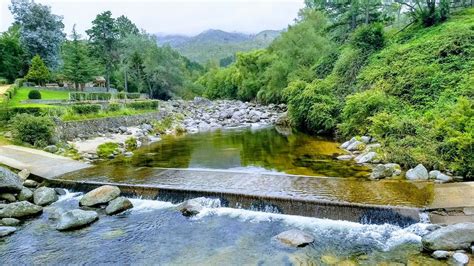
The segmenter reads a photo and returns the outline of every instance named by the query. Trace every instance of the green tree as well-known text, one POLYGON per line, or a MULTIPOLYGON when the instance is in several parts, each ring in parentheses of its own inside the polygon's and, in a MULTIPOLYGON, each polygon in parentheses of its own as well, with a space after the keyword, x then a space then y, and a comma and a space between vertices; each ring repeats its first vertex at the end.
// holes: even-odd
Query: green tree
POLYGON ((65 34, 63 32, 64 25, 62 22, 62 17, 51 13, 51 10, 49 6, 42 5, 29 0, 12 0, 10 8, 15 20, 21 27, 20 32, 21 42, 30 59, 36 55, 40 55, 48 66, 53 69, 59 66, 60 47, 65 38, 65 34))
POLYGON ((102 62, 105 66, 106 85, 108 91, 110 88, 110 79, 112 71, 117 59, 118 31, 115 24, 115 20, 112 16, 112 13, 110 11, 106 11, 97 15, 92 22, 92 28, 86 31, 94 48, 94 51, 96 55, 102 62))
POLYGON ((139 30, 135 24, 126 17, 127 16, 122 15, 115 20, 115 25, 120 39, 122 39, 128 36, 129 35, 137 35, 139 34, 139 30))
POLYGON ((93 59, 89 56, 89 52, 86 43, 82 42, 76 30, 74 24, 71 38, 72 36, 72 41, 66 41, 63 46, 62 51, 62 58, 64 62, 63 66, 62 73, 67 80, 72 82, 75 84, 75 88, 78 89, 80 84, 88 82, 96 75, 97 71, 97 67, 93 59))
POLYGON ((39 55, 37 55, 33 57, 29 70, 25 78, 29 80, 32 80, 41 85, 44 85, 45 81, 49 79, 50 75, 50 73, 47 67, 44 62, 39 55))
POLYGON ((19 32, 20 28, 18 24, 14 24, 5 32, 0 35, 0 77, 6 78, 9 82, 13 82, 15 78, 22 74, 21 72, 25 69, 25 54, 20 42, 20 34, 19 32))

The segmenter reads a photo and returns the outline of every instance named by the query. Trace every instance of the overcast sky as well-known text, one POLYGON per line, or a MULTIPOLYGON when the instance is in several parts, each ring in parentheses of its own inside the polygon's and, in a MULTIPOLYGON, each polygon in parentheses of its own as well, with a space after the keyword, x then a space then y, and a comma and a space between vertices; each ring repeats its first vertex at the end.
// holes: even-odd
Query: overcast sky
MULTIPOLYGON (((296 18, 298 10, 304 5, 304 0, 134 0, 36 0, 35 2, 51 6, 53 14, 64 16, 65 32, 69 34, 73 25, 77 24, 77 31, 83 32, 91 26, 91 22, 97 14, 103 11, 110 10, 115 18, 123 14, 133 21, 136 25, 150 33, 157 33, 194 35, 208 29, 219 29, 227 31, 235 31, 249 33, 256 33, 265 29, 279 30, 284 28, 296 18)), ((0 0, 0 32, 6 30, 12 22, 13 18, 8 8, 11 0, 0 0)))

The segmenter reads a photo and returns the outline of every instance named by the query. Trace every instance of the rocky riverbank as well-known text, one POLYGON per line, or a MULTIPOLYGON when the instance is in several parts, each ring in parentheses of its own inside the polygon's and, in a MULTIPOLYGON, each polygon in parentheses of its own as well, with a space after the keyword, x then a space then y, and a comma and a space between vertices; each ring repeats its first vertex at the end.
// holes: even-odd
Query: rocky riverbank
POLYGON ((387 178, 405 178, 408 180, 432 180, 438 183, 443 183, 457 181, 462 181, 464 177, 454 175, 450 172, 443 172, 434 169, 430 171, 423 165, 419 164, 415 167, 404 171, 399 164, 384 161, 382 146, 377 140, 368 136, 364 136, 360 137, 354 137, 344 143, 339 147, 348 153, 337 157, 338 160, 353 160, 358 164, 364 164, 372 167, 373 171, 369 178, 376 180, 387 178))

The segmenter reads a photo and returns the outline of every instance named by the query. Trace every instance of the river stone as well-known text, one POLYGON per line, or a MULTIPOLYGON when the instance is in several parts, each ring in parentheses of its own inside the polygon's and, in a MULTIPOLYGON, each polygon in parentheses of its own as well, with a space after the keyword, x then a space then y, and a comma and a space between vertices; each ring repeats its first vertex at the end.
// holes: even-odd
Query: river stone
POLYGON ((58 151, 58 147, 55 145, 51 145, 46 147, 45 146, 44 151, 51 153, 56 153, 58 151))
POLYGON ((469 262, 469 258, 466 254, 458 252, 456 252, 452 257, 452 261, 454 265, 458 265, 463 266, 468 264, 469 262))
POLYGON ((426 180, 430 177, 429 176, 427 169, 421 164, 418 164, 415 168, 411 169, 409 169, 406 173, 406 178, 410 180, 426 180))
POLYGON ((0 224, 1 224, 5 226, 16 226, 20 224, 20 220, 13 218, 2 218, 0 222, 0 224))
POLYGON ((293 229, 280 233, 275 238, 284 244, 294 247, 302 247, 314 242, 314 237, 311 235, 305 232, 299 230, 293 229))
POLYGON ((33 197, 33 192, 29 189, 25 187, 20 191, 20 193, 18 195, 18 200, 21 201, 30 201, 33 197))
POLYGON ((400 165, 393 163, 388 163, 386 164, 378 164, 372 171, 370 178, 375 179, 379 179, 400 175, 401 171, 401 169, 400 165))
POLYGON ((14 195, 10 193, 0 193, 0 199, 2 200, 6 200, 8 202, 15 202, 16 200, 16 199, 15 195, 14 195))
POLYGON ((445 181, 443 182, 448 182, 452 180, 453 179, 452 177, 442 173, 441 173, 437 175, 436 180, 445 181))
POLYGON ((0 193, 9 192, 16 193, 20 192, 23 186, 20 177, 16 174, 6 168, 0 167, 0 193))
POLYGON ((38 182, 34 181, 35 180, 27 179, 29 180, 25 180, 23 183, 24 186, 30 188, 35 188, 39 185, 38 182))
POLYGON ((16 228, 15 227, 7 226, 0 226, 0 237, 3 237, 11 234, 15 232, 16 230, 16 228))
POLYGON ((29 170, 28 169, 25 169, 21 170, 19 173, 18 171, 18 175, 22 181, 25 181, 30 175, 31 174, 29 170))
POLYGON ((474 223, 458 223, 460 224, 449 225, 425 235, 422 239, 423 247, 428 250, 451 250, 468 249, 474 241, 474 223))
POLYGON ((375 152, 367 152, 369 153, 365 153, 358 155, 355 159, 356 163, 360 163, 359 164, 372 162, 377 156, 377 153, 375 152))
POLYGON ((353 157, 353 155, 341 155, 337 157, 338 160, 347 161, 352 159, 353 157))
POLYGON ((55 191, 57 195, 66 195, 67 193, 67 192, 65 189, 61 188, 54 188, 55 191))
POLYGON ((58 200, 58 196, 53 188, 43 187, 39 187, 41 188, 36 189, 33 194, 33 200, 36 205, 45 206, 50 204, 58 200))
POLYGON ((359 141, 356 140, 347 147, 347 150, 352 151, 359 151, 364 149, 365 148, 365 144, 363 142, 359 141))
POLYGON ((203 208, 203 207, 198 201, 194 200, 188 200, 182 203, 177 207, 180 212, 185 216, 192 216, 197 214, 201 212, 203 208))
POLYGON ((354 138, 350 139, 351 140, 345 142, 342 144, 341 144, 340 148, 345 149, 347 149, 352 143, 356 141, 356 140, 357 139, 354 138))
POLYGON ((371 142, 371 137, 367 136, 363 136, 360 138, 363 143, 368 144, 371 142))
POLYGON ((436 179, 439 174, 440 174, 442 173, 438 170, 433 170, 429 172, 429 178, 432 179, 436 179))
POLYGON ((86 211, 78 209, 76 209, 63 213, 60 217, 56 229, 60 231, 68 230, 77 229, 92 223, 98 219, 98 214, 94 211, 86 211))
POLYGON ((452 254, 452 252, 441 250, 436 250, 438 251, 434 251, 431 255, 433 258, 438 259, 448 259, 452 254))
POLYGON ((133 208, 133 205, 130 200, 124 197, 119 197, 109 202, 108 206, 107 206, 105 212, 109 215, 117 214, 129 209, 133 208))
POLYGON ((43 210, 42 206, 35 205, 29 202, 25 201, 19 201, 21 202, 17 202, 4 205, 3 208, 0 208, 0 218, 21 218, 28 217, 40 214, 43 210))
POLYGON ((116 198, 121 194, 120 189, 116 186, 105 185, 100 187, 99 187, 85 194, 81 199, 79 203, 80 206, 89 206, 87 207, 95 206, 108 203, 110 201, 116 198))

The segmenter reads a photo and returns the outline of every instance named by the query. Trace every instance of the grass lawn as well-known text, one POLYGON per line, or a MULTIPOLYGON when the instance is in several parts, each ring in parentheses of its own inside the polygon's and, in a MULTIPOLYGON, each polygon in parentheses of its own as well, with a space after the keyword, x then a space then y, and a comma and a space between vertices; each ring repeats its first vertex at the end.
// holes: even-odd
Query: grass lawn
MULTIPOLYGON (((33 90, 30 88, 19 88, 13 98, 9 101, 9 106, 14 107, 49 107, 49 105, 41 104, 22 104, 21 102, 24 100, 28 100, 28 94, 30 90, 33 90)), ((69 92, 67 91, 45 90, 39 90, 41 94, 41 99, 44 100, 68 100, 69 98, 69 92)))

